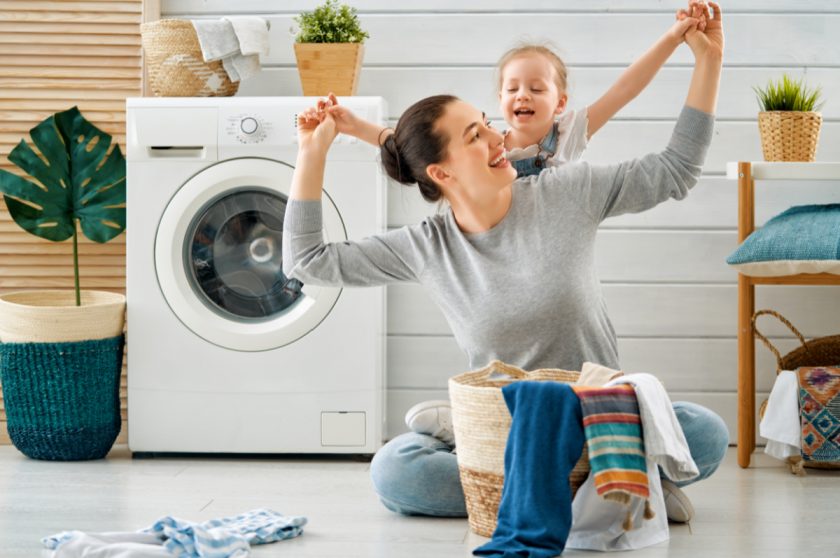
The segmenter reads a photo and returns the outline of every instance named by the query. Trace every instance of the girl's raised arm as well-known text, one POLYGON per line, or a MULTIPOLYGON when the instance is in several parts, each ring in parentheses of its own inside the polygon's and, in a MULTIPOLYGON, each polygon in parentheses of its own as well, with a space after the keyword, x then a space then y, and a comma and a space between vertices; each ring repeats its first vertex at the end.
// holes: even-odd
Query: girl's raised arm
POLYGON ((722 15, 720 7, 717 3, 709 2, 714 11, 713 18, 708 15, 708 6, 704 6, 707 22, 705 31, 691 30, 686 32, 685 39, 695 56, 695 64, 685 105, 710 114, 715 112, 718 95, 724 46, 724 37, 722 23, 722 15))
POLYGON ((587 138, 590 138, 620 110, 643 91, 650 83, 663 65, 683 41, 687 30, 703 25, 702 19, 689 16, 699 4, 693 1, 689 5, 689 11, 681 10, 677 13, 678 19, 667 32, 660 37, 645 53, 636 60, 622 73, 614 84, 598 99, 587 107, 587 138))

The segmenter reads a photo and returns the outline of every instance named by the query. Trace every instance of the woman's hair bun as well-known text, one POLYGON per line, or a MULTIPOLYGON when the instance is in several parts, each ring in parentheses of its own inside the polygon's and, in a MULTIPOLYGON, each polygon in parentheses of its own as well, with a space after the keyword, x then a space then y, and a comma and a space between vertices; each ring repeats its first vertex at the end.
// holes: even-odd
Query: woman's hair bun
POLYGON ((382 162, 387 174, 394 180, 400 183, 408 185, 418 182, 413 175, 409 166, 400 152, 395 139, 396 134, 392 133, 387 136, 383 142, 380 149, 382 162))
POLYGON ((424 199, 430 202, 439 201, 443 195, 439 185, 434 182, 427 174, 428 165, 440 163, 446 156, 448 138, 439 130, 438 121, 444 116, 447 106, 459 99, 450 95, 438 95, 423 99, 407 109, 400 118, 392 134, 387 137, 380 148, 382 163, 388 175, 397 182, 408 185, 417 184, 424 199))

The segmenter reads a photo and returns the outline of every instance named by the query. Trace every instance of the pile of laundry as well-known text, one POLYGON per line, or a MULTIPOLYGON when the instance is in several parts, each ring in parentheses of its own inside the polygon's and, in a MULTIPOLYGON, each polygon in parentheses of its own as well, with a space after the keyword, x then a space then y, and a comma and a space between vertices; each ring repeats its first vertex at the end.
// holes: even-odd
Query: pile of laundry
POLYGON ((136 532, 85 533, 80 531, 66 531, 41 539, 47 549, 54 550, 52 558, 73 558, 91 556, 146 558, 174 557, 183 558, 243 558, 250 554, 250 545, 270 543, 295 537, 301 534, 308 519, 301 516, 288 517, 269 509, 255 509, 239 515, 196 523, 168 516, 158 519, 153 525, 136 532))
POLYGON ((661 382, 650 374, 627 374, 592 363, 584 363, 580 379, 573 385, 556 382, 523 381, 513 382, 502 389, 502 394, 513 419, 505 453, 505 480, 494 533, 491 541, 473 551, 478 556, 528 556, 532 558, 547 558, 561 554, 565 547, 605 551, 639 549, 668 540, 669 534, 659 468, 673 481, 682 481, 697 477, 699 472, 669 398, 661 382), (567 478, 581 456, 585 444, 592 472, 573 498, 567 478))

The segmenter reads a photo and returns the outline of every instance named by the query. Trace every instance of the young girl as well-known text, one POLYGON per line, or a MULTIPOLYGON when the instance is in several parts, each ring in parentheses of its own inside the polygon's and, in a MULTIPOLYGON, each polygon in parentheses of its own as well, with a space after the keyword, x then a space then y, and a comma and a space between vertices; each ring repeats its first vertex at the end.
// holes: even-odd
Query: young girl
MULTIPOLYGON (((688 10, 679 10, 676 15, 677 21, 645 53, 626 69, 604 95, 583 110, 575 111, 567 108, 567 73, 565 62, 546 46, 528 44, 514 48, 505 53, 497 64, 500 111, 509 128, 505 134, 505 155, 517 171, 517 177, 538 174, 544 168, 579 159, 589 140, 606 122, 645 88, 675 50, 684 40, 685 32, 699 20, 697 31, 705 31, 704 4, 702 0, 690 0, 688 10)), ((393 130, 360 119, 349 110, 339 105, 337 99, 331 94, 328 105, 339 132, 356 137, 378 147, 393 130)), ((434 201, 424 194, 426 201, 434 201)))
MULTIPOLYGON (((500 109, 509 128, 505 135, 506 156, 516 169, 518 177, 537 174, 547 167, 579 159, 589 140, 607 121, 646 87, 665 62, 684 39, 685 32, 693 23, 688 20, 689 11, 679 9, 675 24, 625 71, 603 96, 580 112, 567 109, 567 73, 565 63, 547 47, 538 45, 526 45, 514 48, 503 55, 498 64, 500 109)), ((692 16, 700 20, 699 31, 706 29, 700 2, 692 1, 689 6, 692 16)))

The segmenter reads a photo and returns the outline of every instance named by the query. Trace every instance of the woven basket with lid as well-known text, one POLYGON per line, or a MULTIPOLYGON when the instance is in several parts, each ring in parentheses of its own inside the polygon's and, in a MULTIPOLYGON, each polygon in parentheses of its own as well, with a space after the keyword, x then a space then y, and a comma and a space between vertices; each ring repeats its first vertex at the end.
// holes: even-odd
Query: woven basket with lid
MULTIPOLYGON (((552 369, 540 369, 528 372, 500 361, 493 361, 487 367, 453 377, 449 381, 449 393, 452 406, 453 425, 456 439, 459 470, 471 528, 477 534, 490 537, 495 529, 504 480, 504 454, 512 419, 504 400, 501 388, 515 381, 549 381, 572 383, 577 381, 580 372, 552 369)), ((570 475, 569 480, 573 496, 586 479, 590 468, 585 444, 584 452, 570 475)))

